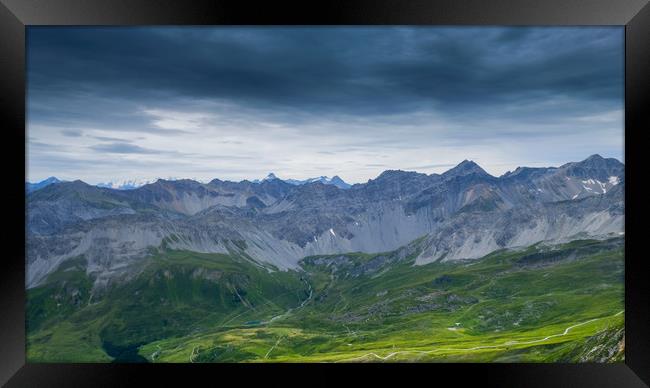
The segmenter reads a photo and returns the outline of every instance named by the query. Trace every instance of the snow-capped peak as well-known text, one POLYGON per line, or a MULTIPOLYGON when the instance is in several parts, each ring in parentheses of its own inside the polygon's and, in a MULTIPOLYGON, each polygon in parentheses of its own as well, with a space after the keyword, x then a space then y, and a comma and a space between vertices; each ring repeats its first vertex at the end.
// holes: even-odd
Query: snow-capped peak
POLYGON ((156 182, 157 179, 123 179, 121 180, 111 181, 104 183, 99 183, 95 186, 99 187, 115 189, 120 190, 130 190, 135 189, 144 185, 156 182))
POLYGON ((275 180, 276 179, 281 180, 286 183, 294 185, 301 185, 320 182, 320 183, 328 185, 333 185, 337 187, 342 189, 346 189, 351 187, 351 185, 343 181, 340 177, 336 176, 330 178, 326 176, 321 176, 302 180, 294 179, 281 179, 271 172, 263 179, 256 179, 251 182, 254 183, 261 183, 265 181, 275 180))
POLYGON ((287 179, 285 182, 295 185, 300 185, 312 183, 317 183, 317 182, 328 185, 333 185, 339 188, 343 189, 347 189, 351 187, 351 185, 343 181, 340 177, 336 176, 330 178, 326 176, 319 176, 321 177, 310 178, 303 180, 287 179))
POLYGON ((267 181, 276 180, 280 180, 273 172, 269 172, 267 176, 265 178, 261 179, 255 179, 250 182, 258 184, 267 181))

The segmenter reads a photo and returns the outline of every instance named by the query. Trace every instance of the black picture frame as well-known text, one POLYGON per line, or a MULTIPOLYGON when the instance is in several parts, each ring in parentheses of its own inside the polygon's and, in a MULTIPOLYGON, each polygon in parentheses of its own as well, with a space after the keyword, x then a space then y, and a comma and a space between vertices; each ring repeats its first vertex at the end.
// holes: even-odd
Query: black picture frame
POLYGON ((644 130, 650 128, 648 118, 650 75, 650 7, 647 0, 498 0, 393 1, 387 0, 302 2, 298 4, 235 1, 59 0, 0 0, 0 119, 5 146, 2 155, 6 182, 3 187, 5 232, 3 237, 5 249, 0 270, 0 383, 10 386, 113 386, 150 384, 153 379, 169 384, 173 382, 190 383, 186 377, 200 375, 225 384, 225 375, 238 378, 238 385, 260 377, 268 382, 315 382, 335 384, 343 380, 340 372, 350 372, 345 379, 388 380, 405 383, 405 379, 424 378, 427 384, 441 384, 450 377, 455 387, 471 381, 485 386, 514 387, 640 387, 650 385, 650 284, 647 280, 642 252, 645 214, 642 188, 645 171, 643 161, 646 146, 644 130), (625 174, 626 178, 625 311, 626 348, 624 364, 475 364, 235 365, 25 364, 25 191, 25 28, 31 25, 176 25, 180 24, 203 25, 215 24, 244 25, 416 24, 421 25, 625 25, 625 174))

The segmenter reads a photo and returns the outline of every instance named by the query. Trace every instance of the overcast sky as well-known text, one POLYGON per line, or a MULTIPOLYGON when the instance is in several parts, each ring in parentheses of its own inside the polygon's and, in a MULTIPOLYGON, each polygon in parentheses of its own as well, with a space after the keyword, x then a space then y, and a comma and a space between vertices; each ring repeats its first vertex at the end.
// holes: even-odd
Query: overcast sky
POLYGON ((91 184, 129 179, 181 178, 238 180, 261 178, 271 171, 283 179, 338 175, 350 183, 364 182, 389 169, 413 170, 426 173, 442 172, 468 158, 496 176, 520 166, 555 166, 584 159, 594 153, 623 160, 624 35, 622 27, 512 27, 410 27, 346 28, 124 27, 93 28, 29 27, 27 53, 28 101, 27 132, 28 179, 34 182, 53 175, 66 180, 81 179, 91 184))

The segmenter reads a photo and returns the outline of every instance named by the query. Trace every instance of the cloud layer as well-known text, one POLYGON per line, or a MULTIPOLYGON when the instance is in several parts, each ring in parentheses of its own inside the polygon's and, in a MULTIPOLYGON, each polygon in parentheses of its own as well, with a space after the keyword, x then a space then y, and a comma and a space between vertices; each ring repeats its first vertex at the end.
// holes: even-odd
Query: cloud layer
POLYGON ((443 171, 464 159, 472 159, 497 176, 520 165, 555 165, 582 159, 594 153, 623 159, 623 29, 618 27, 510 27, 416 27, 344 28, 126 27, 93 28, 71 27, 29 27, 28 32, 28 179, 38 180, 51 175, 95 183, 109 180, 176 176, 208 180, 214 178, 238 180, 258 178, 270 171, 288 179, 337 174, 350 182, 363 182, 388 169, 406 169, 429 173, 443 171))

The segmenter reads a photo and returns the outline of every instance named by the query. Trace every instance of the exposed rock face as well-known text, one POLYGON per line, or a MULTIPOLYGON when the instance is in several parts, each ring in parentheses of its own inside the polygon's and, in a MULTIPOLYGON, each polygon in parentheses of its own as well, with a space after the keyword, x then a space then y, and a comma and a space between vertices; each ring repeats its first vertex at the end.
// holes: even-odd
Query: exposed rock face
POLYGON ((586 339, 577 345, 560 360, 562 362, 574 362, 584 363, 588 362, 597 363, 625 362, 625 329, 623 325, 607 328, 586 339))
POLYGON ((165 247, 203 252, 238 254, 277 269, 297 268, 299 260, 306 256, 359 251, 373 253, 395 250, 422 236, 417 264, 425 264, 433 261, 478 258, 497 249, 528 245, 541 241, 561 241, 579 237, 601 237, 624 232, 624 165, 614 159, 605 159, 595 155, 581 162, 566 164, 558 168, 519 168, 500 177, 492 177, 472 161, 465 161, 442 175, 400 171, 386 171, 373 180, 344 189, 319 182, 296 185, 275 179, 253 182, 227 182, 216 179, 206 184, 189 180, 169 181, 162 180, 128 191, 91 186, 79 181, 52 184, 28 195, 27 223, 28 231, 28 288, 37 285, 64 260, 83 255, 88 263, 87 270, 103 281, 132 270, 154 249, 165 247))

